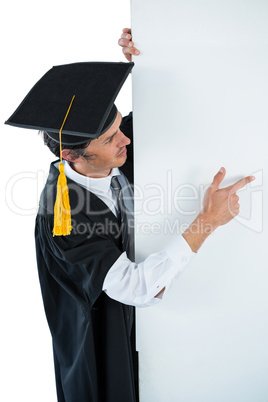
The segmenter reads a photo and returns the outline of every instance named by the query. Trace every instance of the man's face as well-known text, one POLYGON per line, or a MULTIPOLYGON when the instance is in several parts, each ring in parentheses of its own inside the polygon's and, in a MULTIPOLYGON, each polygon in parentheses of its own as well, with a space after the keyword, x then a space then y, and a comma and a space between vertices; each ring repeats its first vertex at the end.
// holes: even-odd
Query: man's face
POLYGON ((130 139, 125 136, 119 127, 122 121, 122 116, 118 111, 115 121, 109 129, 97 139, 92 140, 86 149, 86 155, 89 159, 83 157, 82 161, 79 157, 79 164, 83 164, 83 170, 85 175, 85 168, 86 170, 86 174, 93 177, 99 177, 108 175, 112 168, 122 166, 125 162, 127 158, 127 153, 126 146, 130 144, 130 139))

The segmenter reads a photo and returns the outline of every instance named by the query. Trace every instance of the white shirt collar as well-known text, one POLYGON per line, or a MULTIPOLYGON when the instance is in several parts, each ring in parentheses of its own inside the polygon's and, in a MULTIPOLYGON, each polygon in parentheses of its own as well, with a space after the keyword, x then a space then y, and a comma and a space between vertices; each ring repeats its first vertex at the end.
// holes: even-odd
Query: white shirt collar
POLYGON ((118 168, 117 167, 112 169, 110 174, 108 176, 101 178, 93 178, 86 176, 80 174, 73 170, 66 160, 64 160, 65 175, 70 179, 74 181, 84 187, 93 192, 97 191, 97 192, 101 191, 102 192, 108 192, 110 188, 111 180, 112 176, 119 176, 120 172, 118 168))

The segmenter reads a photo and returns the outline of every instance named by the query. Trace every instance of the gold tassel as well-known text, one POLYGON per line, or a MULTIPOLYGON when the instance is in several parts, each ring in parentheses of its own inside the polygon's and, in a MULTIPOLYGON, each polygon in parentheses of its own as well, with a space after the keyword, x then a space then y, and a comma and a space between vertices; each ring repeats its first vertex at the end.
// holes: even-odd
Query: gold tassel
POLYGON ((73 102, 75 96, 73 96, 59 133, 60 147, 60 159, 61 161, 59 165, 59 170, 60 172, 57 184, 57 194, 55 203, 54 208, 54 221, 53 236, 69 235, 72 229, 71 222, 71 211, 69 199, 69 193, 66 176, 64 170, 64 166, 62 162, 62 152, 61 133, 66 120, 73 102))
POLYGON ((65 175, 63 163, 60 163, 59 168, 60 172, 57 185, 57 192, 56 201, 54 207, 54 221, 53 236, 68 235, 70 234, 72 229, 71 224, 71 212, 69 200, 69 193, 67 184, 67 180, 65 175))

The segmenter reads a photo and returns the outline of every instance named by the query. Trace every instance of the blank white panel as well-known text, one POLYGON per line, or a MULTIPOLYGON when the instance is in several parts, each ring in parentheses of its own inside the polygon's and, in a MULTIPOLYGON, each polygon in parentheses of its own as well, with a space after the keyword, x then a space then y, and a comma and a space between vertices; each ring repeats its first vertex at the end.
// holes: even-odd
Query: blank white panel
POLYGON ((221 166, 226 168, 227 174, 221 186, 227 186, 248 175, 255 174, 256 180, 239 192, 240 214, 230 223, 218 229, 209 237, 187 269, 175 282, 162 303, 155 307, 138 310, 138 334, 137 345, 140 352, 141 401, 192 401, 196 402, 233 401, 267 401, 268 393, 266 375, 268 364, 268 291, 267 210, 268 96, 268 3, 264 1, 150 1, 132 0, 132 28, 135 44, 142 52, 135 60, 133 75, 133 104, 135 139, 136 220, 137 224, 136 237, 137 261, 144 259, 150 253, 159 251, 192 222, 201 208, 204 192, 221 166))

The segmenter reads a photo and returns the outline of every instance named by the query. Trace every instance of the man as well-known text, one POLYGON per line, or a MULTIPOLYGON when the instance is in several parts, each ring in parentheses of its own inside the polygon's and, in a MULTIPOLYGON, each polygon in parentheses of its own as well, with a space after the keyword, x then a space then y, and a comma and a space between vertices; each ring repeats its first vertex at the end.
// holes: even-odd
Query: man
MULTIPOLYGON (((97 122, 97 136, 90 139, 77 134, 78 128, 83 117, 74 102, 65 124, 74 122, 74 126, 58 134, 57 130, 45 130, 45 141, 53 153, 62 158, 69 187, 69 196, 72 214, 72 230, 69 236, 53 236, 53 208, 59 172, 59 161, 52 163, 49 176, 40 200, 40 206, 36 221, 36 249, 40 282, 45 309, 52 337, 58 400, 64 402, 133 402, 139 398, 135 390, 132 355, 131 336, 133 316, 133 306, 148 306, 159 302, 177 273, 185 267, 204 241, 217 227, 230 221, 239 211, 237 191, 254 178, 247 177, 227 188, 219 190, 219 186, 225 175, 225 170, 221 169, 216 175, 205 196, 203 209, 191 226, 168 247, 137 265, 134 261, 131 226, 128 220, 132 212, 132 115, 123 118, 112 103, 114 95, 102 114, 101 123, 97 122), (127 235, 123 230, 125 226, 128 230, 127 235)), ((98 87, 92 101, 95 108, 101 85, 105 90, 113 79, 104 84, 102 75, 96 85, 98 73, 105 65, 98 65, 98 70, 92 76, 92 89, 98 87)), ((76 80, 78 85, 82 79, 81 69, 88 65, 61 66, 71 71, 72 79, 64 79, 65 86, 76 80)), ((133 42, 129 47, 125 41, 122 47, 127 57, 135 50, 133 42)), ((55 92, 57 69, 52 74, 51 85, 55 92)), ((51 115, 50 103, 41 101, 42 112, 46 107, 51 115)), ((123 40, 130 41, 131 33, 125 29, 123 40)), ((34 89, 21 105, 24 109, 30 96, 36 95, 34 89)), ((15 111, 15 123, 10 117, 9 124, 19 125, 15 111)), ((32 111, 38 102, 34 96, 34 105, 25 109, 32 111)), ((23 126, 32 127, 32 123, 25 123, 23 118, 23 126)), ((58 120, 60 102, 55 114, 58 120)), ((123 66, 109 66, 121 70, 123 66)), ((101 103, 109 96, 105 93, 101 103)), ((90 120, 96 117, 91 113, 90 120)), ((60 86, 61 92, 66 87, 60 86)), ((112 93, 119 91, 113 88, 112 93)), ((124 80, 127 73, 123 72, 124 80)))

